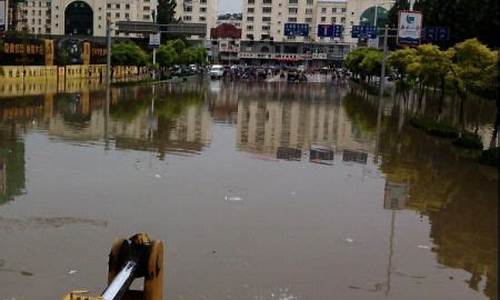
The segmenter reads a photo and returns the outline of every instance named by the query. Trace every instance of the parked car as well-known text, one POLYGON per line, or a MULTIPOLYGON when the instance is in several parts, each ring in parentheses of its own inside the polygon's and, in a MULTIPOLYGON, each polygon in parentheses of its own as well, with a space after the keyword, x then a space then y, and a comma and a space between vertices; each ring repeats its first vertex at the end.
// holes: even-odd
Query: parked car
POLYGON ((215 79, 219 79, 223 77, 224 75, 225 69, 224 71, 224 66, 220 65, 212 65, 209 71, 209 74, 210 78, 215 79))

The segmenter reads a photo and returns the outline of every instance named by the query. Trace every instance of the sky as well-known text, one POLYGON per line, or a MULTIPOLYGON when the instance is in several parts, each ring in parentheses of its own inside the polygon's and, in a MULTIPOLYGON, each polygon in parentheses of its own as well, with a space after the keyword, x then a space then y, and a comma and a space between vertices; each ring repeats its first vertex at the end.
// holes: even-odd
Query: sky
POLYGON ((230 12, 241 12, 242 10, 242 1, 240 0, 219 0, 219 12, 220 14, 230 12))

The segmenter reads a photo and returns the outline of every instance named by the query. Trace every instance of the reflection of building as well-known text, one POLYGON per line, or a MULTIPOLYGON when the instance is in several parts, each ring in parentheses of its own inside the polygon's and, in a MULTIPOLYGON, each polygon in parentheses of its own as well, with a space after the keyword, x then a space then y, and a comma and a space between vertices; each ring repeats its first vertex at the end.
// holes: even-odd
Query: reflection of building
MULTIPOLYGON (((280 101, 267 100, 265 95, 253 95, 253 100, 241 99, 238 103, 237 144, 239 149, 248 152, 274 157, 280 148, 297 149, 309 152, 311 145, 340 152, 346 149, 357 149, 364 152, 372 152, 374 147, 373 142, 366 139, 358 138, 351 122, 340 103, 339 95, 335 95, 336 91, 322 91, 327 93, 332 92, 331 97, 336 100, 310 101, 298 101, 298 99, 314 99, 314 95, 292 90, 284 96, 280 96, 284 99, 280 101)), ((280 98, 270 93, 266 97, 280 98)), ((319 88, 316 92, 311 87, 311 92, 322 93, 319 88)))
MULTIPOLYGON (((209 94, 209 109, 214 122, 236 124, 237 121, 238 103, 240 88, 238 85, 233 85, 232 87, 224 88, 209 94)), ((214 84, 219 84, 218 82, 214 82, 214 84)))
POLYGON ((0 157, 0 195, 3 196, 6 194, 6 176, 7 178, 6 169, 6 164, 3 158, 0 157))
POLYGON ((385 186, 384 203, 384 209, 391 210, 400 210, 405 209, 406 204, 408 200, 409 190, 407 183, 392 182, 388 179, 385 186))
POLYGON ((17 138, 16 134, 0 128, 0 204, 3 204, 4 202, 13 200, 17 196, 22 195, 25 187, 25 167, 24 144, 21 140, 17 138))
MULTIPOLYGON (((25 29, 32 33, 41 34, 106 36, 106 21, 109 17, 113 23, 120 21, 140 21, 153 22, 153 12, 156 11, 157 4, 157 0, 133 0, 109 1, 85 0, 60 0, 44 1, 29 0, 20 2, 19 17, 18 30, 25 29)), ((119 35, 116 31, 112 35, 119 35)))

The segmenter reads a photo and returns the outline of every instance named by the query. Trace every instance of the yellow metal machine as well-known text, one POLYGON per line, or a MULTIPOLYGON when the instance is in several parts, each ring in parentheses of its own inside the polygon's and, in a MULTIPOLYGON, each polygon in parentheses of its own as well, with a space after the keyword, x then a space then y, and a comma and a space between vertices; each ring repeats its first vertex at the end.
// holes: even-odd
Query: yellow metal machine
POLYGON ((147 234, 137 234, 127 240, 121 239, 114 241, 109 255, 108 274, 108 286, 101 296, 91 296, 87 291, 74 291, 65 296, 62 300, 163 300, 164 252, 163 242, 150 240, 147 234), (133 281, 139 278, 144 278, 143 291, 131 290, 129 288, 133 281))

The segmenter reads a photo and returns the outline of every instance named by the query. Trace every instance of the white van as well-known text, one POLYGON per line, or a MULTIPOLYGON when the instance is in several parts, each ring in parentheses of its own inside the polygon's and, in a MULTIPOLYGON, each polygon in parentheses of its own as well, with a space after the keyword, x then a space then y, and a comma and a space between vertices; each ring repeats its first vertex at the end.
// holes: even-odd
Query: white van
POLYGON ((224 73, 224 67, 221 65, 212 65, 209 71, 209 76, 213 79, 218 79, 223 77, 224 73))

